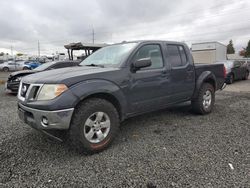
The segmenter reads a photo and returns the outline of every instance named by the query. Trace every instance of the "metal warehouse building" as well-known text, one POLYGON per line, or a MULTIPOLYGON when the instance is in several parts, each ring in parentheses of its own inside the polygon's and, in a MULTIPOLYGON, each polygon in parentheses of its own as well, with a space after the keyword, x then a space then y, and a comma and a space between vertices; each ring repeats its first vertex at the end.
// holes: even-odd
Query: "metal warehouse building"
POLYGON ((214 63, 217 61, 222 61, 227 59, 226 55, 227 51, 227 47, 224 45, 218 42, 206 42, 204 43, 198 43, 192 44, 192 53, 194 60, 195 63, 205 63, 209 64, 214 63))

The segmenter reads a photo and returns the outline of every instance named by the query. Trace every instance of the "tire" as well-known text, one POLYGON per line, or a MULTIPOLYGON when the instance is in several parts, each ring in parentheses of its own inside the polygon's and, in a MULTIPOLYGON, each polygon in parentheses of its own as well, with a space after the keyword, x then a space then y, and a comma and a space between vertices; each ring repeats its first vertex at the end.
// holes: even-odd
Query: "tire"
POLYGON ((27 67, 23 67, 23 70, 29 70, 29 68, 27 67))
POLYGON ((229 78, 228 84, 233 84, 234 80, 234 75, 232 73, 229 78))
POLYGON ((96 153, 102 151, 108 147, 114 139, 119 127, 120 122, 118 113, 115 107, 111 103, 106 100, 97 98, 92 98, 82 102, 76 107, 72 120, 70 129, 69 134, 71 143, 75 149, 81 153, 90 154, 96 153), (96 120, 98 122, 93 124, 96 120), (101 116, 100 113, 104 113, 101 116), (109 123, 109 128, 107 127, 109 123))
POLYGON ((247 72, 246 70, 245 77, 244 75, 243 80, 248 80, 249 74, 248 70, 247 72))
POLYGON ((192 102, 192 108, 195 113, 203 115, 211 113, 212 110, 214 106, 215 100, 215 90, 213 86, 211 84, 207 83, 203 83, 203 84, 198 92, 198 94, 197 98, 193 99, 192 102))
POLYGON ((9 68, 8 67, 4 67, 3 70, 5 72, 9 72, 9 68))

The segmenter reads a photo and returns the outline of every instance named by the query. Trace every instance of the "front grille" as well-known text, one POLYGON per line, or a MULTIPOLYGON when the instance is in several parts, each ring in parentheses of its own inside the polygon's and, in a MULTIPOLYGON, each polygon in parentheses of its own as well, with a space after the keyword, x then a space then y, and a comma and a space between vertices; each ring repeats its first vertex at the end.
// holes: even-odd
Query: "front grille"
POLYGON ((42 87, 42 84, 32 84, 22 83, 21 81, 18 94, 18 98, 23 101, 26 100, 26 101, 30 101, 35 100, 39 92, 41 87, 42 87))
POLYGON ((35 100, 38 94, 38 92, 40 88, 40 86, 33 86, 30 91, 28 97, 29 100, 35 100))

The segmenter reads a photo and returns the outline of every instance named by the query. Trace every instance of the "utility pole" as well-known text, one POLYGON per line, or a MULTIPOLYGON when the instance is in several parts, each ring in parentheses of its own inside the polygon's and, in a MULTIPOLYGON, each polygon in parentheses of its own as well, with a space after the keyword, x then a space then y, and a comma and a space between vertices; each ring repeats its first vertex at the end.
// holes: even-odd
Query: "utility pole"
POLYGON ((13 59, 13 46, 11 44, 11 55, 13 59))
POLYGON ((38 57, 40 57, 40 43, 38 39, 38 57))
POLYGON ((14 56, 13 55, 13 46, 11 44, 11 56, 13 60, 13 61, 15 64, 15 70, 17 70, 16 60, 14 56))
POLYGON ((93 45, 95 41, 95 35, 94 28, 92 28, 92 41, 93 45))

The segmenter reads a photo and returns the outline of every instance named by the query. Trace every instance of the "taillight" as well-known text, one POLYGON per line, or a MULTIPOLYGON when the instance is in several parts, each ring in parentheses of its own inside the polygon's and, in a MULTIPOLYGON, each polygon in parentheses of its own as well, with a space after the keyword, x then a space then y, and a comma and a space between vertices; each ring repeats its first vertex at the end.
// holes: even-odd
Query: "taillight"
POLYGON ((226 67, 224 66, 223 68, 224 78, 226 78, 227 74, 226 67))

